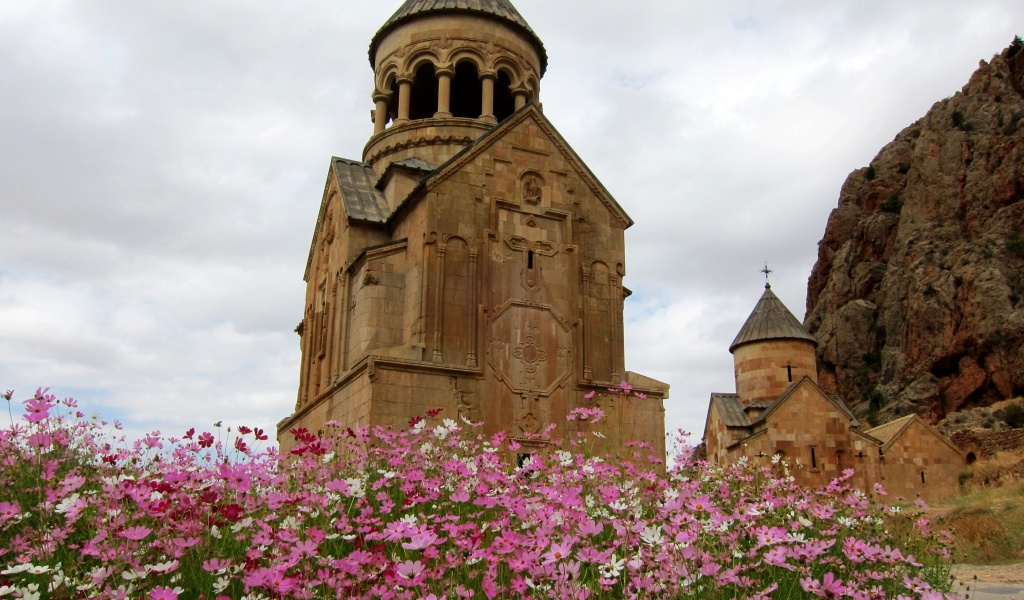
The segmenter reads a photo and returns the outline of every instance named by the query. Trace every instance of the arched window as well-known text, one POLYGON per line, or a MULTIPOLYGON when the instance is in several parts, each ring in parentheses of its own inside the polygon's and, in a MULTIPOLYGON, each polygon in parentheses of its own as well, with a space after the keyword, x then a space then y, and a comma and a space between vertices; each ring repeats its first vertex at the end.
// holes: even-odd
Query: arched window
POLYGON ((451 91, 451 111, 454 117, 469 118, 479 118, 481 114, 482 102, 482 89, 476 65, 469 61, 463 61, 456 66, 451 91))
POLYGON ((399 86, 396 78, 391 78, 389 87, 390 95, 390 100, 388 106, 388 115, 389 121, 395 121, 398 117, 398 109, 400 93, 399 92, 399 86))
POLYGON ((513 95, 511 91, 511 79, 507 72, 503 71, 499 71, 494 92, 494 114, 498 121, 502 121, 513 113, 515 108, 515 104, 513 95))
POLYGON ((428 62, 417 68, 411 92, 409 117, 413 120, 431 118, 438 110, 438 84, 434 65, 428 62))

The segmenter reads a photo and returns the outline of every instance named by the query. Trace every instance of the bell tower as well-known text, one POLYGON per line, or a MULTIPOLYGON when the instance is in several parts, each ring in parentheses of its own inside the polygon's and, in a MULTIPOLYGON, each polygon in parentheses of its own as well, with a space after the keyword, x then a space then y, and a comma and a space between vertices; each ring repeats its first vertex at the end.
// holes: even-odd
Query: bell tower
POLYGON ((296 442, 291 430, 327 433, 332 425, 406 427, 411 419, 442 411, 439 418, 479 424, 485 433, 507 432, 528 452, 543 451, 549 439, 583 432, 590 425, 566 418, 578 407, 600 408, 608 415, 593 443, 595 452, 631 457, 643 442, 643 458, 664 456, 664 402, 669 386, 625 369, 623 305, 630 292, 626 287, 625 231, 633 221, 540 110, 539 84, 548 62, 542 42, 508 0, 407 0, 373 37, 368 53, 374 73, 373 132, 359 161, 332 157, 303 277, 307 285, 303 317, 296 330, 303 351, 295 411, 277 425, 282 450, 289 451, 296 442), (608 389, 631 387, 634 395, 612 394, 608 389))
POLYGON ((439 166, 528 102, 539 103, 539 83, 547 65, 547 56, 541 41, 514 7, 505 0, 474 0, 467 2, 448 0, 407 0, 374 36, 369 49, 370 62, 374 70, 373 111, 374 132, 363 152, 363 161, 382 174, 389 164, 414 157, 439 166))

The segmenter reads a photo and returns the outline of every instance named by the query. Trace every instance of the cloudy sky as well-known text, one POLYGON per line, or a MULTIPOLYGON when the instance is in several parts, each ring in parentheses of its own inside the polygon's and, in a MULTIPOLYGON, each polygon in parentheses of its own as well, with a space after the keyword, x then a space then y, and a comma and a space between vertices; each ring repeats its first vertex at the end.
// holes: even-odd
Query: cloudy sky
MULTIPOLYGON (((0 390, 13 389, 18 400, 44 385, 138 431, 157 429, 171 435, 222 420, 272 428, 293 409, 299 369, 298 338, 292 330, 302 317, 305 261, 331 155, 358 158, 370 133, 372 72, 365 53, 371 36, 401 2, 340 0, 143 2, 119 0, 36 0, 0 3, 0 390)), ((937 101, 958 91, 979 63, 1006 47, 1024 23, 1024 4, 1016 0, 635 0, 516 0, 516 6, 546 44, 551 63, 541 89, 544 111, 637 223, 627 233, 627 368, 671 383, 666 425, 700 433, 710 391, 734 391, 729 344, 762 292, 764 260, 773 268, 772 287, 799 319, 803 317, 807 281, 826 222, 844 179, 937 101)))

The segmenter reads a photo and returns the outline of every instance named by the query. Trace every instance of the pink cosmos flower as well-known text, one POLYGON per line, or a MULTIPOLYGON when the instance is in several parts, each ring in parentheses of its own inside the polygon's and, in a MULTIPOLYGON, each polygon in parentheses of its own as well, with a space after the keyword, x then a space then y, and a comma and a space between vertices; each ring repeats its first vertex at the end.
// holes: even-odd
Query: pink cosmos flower
POLYGON ((560 543, 552 543, 550 550, 542 555, 545 564, 551 564, 569 556, 571 553, 572 545, 568 542, 564 542, 560 543))
POLYGON ((145 527, 139 526, 137 527, 131 527, 126 529, 119 533, 119 536, 128 539, 137 541, 145 538, 153 531, 145 527))
POLYGON ((406 561, 396 565, 395 570, 397 574, 401 579, 406 581, 410 585, 417 585, 422 579, 422 574, 424 570, 424 565, 419 561, 406 561))
POLYGON ((50 409, 56 406, 55 397, 44 394, 48 390, 39 389, 36 393, 35 397, 24 402, 26 409, 24 418, 31 423, 36 423, 42 421, 48 417, 50 409))
POLYGON ((152 600, 178 600, 178 595, 174 589, 165 587, 158 586, 151 590, 148 597, 152 600))
POLYGON ((422 550, 438 542, 438 536, 432 532, 428 531, 427 532, 419 533, 412 535, 410 541, 402 544, 403 548, 407 550, 422 550))
POLYGON ((231 566, 231 562, 227 560, 214 558, 202 562, 202 569, 208 572, 217 572, 228 568, 231 566))
POLYGON ((836 578, 831 571, 824 576, 820 582, 810 577, 800 579, 801 586, 804 590, 817 596, 831 599, 835 598, 839 598, 847 593, 848 589, 842 585, 843 581, 836 578))

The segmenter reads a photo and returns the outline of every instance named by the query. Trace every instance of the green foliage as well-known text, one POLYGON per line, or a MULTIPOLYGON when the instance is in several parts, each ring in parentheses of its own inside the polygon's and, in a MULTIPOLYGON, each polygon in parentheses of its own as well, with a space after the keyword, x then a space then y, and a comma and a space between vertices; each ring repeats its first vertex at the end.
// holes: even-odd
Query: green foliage
POLYGON ((1024 41, 1018 34, 1010 45, 1007 52, 1007 58, 1012 58, 1021 51, 1024 46, 1024 41))
POLYGON ((885 212, 898 214, 902 211, 903 205, 903 200, 897 193, 893 193, 881 204, 880 208, 885 212))
POLYGON ((973 125, 966 121, 966 117, 964 115, 961 111, 958 110, 953 112, 952 119, 953 123, 956 128, 966 132, 973 130, 973 125))
POLYGON ((1008 425, 1013 428, 1020 428, 1024 427, 1024 407, 1020 404, 1012 404, 1002 410, 1002 420, 1008 425))
POLYGON ((872 165, 868 166, 865 172, 865 178, 870 181, 870 180, 874 180, 876 176, 876 172, 875 167, 872 165))
POLYGON ((904 175, 908 173, 912 165, 908 164, 901 164, 899 168, 899 173, 904 175))

